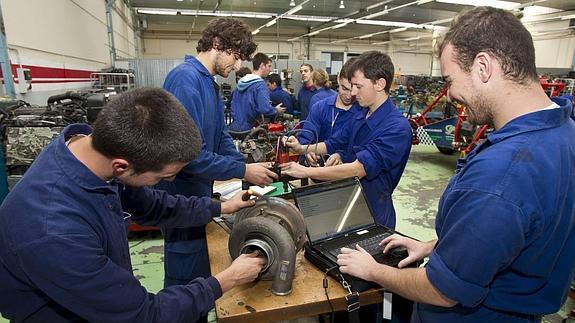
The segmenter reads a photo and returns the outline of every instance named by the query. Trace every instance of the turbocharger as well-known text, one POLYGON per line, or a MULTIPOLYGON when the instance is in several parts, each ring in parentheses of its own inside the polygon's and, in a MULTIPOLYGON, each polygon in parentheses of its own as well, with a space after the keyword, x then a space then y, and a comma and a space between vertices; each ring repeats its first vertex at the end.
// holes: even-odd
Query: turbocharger
POLYGON ((289 295, 292 290, 292 281, 294 276, 296 255, 302 248, 307 239, 305 223, 299 210, 291 203, 283 199, 275 197, 260 197, 253 207, 243 209, 236 213, 233 227, 228 243, 229 251, 233 260, 241 254, 255 252, 267 260, 260 275, 261 280, 272 280, 271 292, 276 295, 289 295))

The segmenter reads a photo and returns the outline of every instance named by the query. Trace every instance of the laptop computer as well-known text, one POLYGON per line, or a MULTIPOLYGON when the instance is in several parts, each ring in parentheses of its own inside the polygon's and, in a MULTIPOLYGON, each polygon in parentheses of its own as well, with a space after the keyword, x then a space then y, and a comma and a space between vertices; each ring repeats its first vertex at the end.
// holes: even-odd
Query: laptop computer
MULTIPOLYGON (((296 204, 303 216, 307 229, 308 243, 305 247, 305 258, 324 271, 337 267, 337 257, 342 247, 354 248, 358 244, 368 251, 378 262, 396 267, 398 263, 408 255, 404 248, 397 248, 390 252, 384 254, 378 244, 382 239, 397 232, 389 228, 375 223, 372 211, 363 191, 362 187, 358 178, 350 178, 341 180, 331 181, 293 189, 293 193, 296 204)), ((360 291, 373 286, 367 285, 355 289, 360 291)), ((333 276, 339 278, 340 273, 336 271, 333 276)))

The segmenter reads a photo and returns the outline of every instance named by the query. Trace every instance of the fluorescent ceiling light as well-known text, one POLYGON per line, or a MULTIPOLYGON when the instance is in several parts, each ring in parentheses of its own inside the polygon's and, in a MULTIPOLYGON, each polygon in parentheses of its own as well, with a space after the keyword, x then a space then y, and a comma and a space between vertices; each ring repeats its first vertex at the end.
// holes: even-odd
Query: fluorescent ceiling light
POLYGON ((277 19, 278 18, 274 19, 266 23, 264 26, 267 27, 274 26, 272 25, 276 24, 277 19))
POLYGON ((434 0, 419 0, 417 3, 417 5, 421 5, 431 2, 436 1, 434 0))
POLYGON ((561 19, 562 20, 575 19, 575 14, 571 15, 563 16, 560 17, 561 19))
POLYGON ((517 7, 518 3, 514 2, 498 0, 436 0, 437 2, 453 4, 473 6, 475 7, 482 6, 486 6, 503 9, 507 10, 511 10, 517 7))
POLYGON ((252 35, 254 35, 258 34, 260 31, 259 27, 258 29, 256 29, 252 31, 252 35))
POLYGON ((282 17, 282 18, 291 20, 302 21, 321 22, 327 22, 336 19, 335 17, 331 17, 313 16, 292 15, 287 15, 282 17))
POLYGON ((284 14, 285 15, 290 15, 295 13, 303 9, 303 8, 302 4, 299 5, 291 9, 284 14))
POLYGON ((289 4, 289 6, 293 7, 294 6, 296 5, 294 0, 291 0, 289 4))
POLYGON ((372 43, 372 45, 381 45, 390 43, 392 41, 382 41, 384 42, 380 42, 372 43))
POLYGON ((139 9, 136 11, 140 14, 144 14, 161 15, 177 15, 178 10, 173 10, 155 9, 139 9))
POLYGON ((316 35, 320 33, 320 30, 316 31, 306 34, 308 35, 306 36, 312 36, 316 35))
POLYGON ((345 9, 344 1, 342 0, 340 0, 339 9, 345 9))
POLYGON ((347 42, 349 40, 347 39, 341 39, 339 40, 331 41, 332 44, 347 42))
POLYGON ((405 31, 408 29, 405 27, 401 28, 399 28, 388 31, 391 33, 396 33, 405 31))
POLYGON ((329 28, 332 29, 336 29, 344 27, 349 24, 345 22, 343 23, 342 23, 335 25, 329 28))

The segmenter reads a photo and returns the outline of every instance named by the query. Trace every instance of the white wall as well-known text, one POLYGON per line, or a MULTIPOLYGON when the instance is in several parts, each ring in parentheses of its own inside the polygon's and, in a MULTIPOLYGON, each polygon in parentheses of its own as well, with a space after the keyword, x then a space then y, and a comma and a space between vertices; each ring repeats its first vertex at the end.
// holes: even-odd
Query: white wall
MULTIPOLYGON (((1 0, 8 49, 13 69, 18 66, 30 68, 32 76, 32 89, 26 94, 18 94, 19 98, 35 104, 46 104, 46 97, 73 89, 90 87, 89 74, 111 66, 106 17, 106 0, 1 0)), ((123 1, 117 0, 112 17, 117 57, 134 58, 136 54, 131 16, 123 1)))

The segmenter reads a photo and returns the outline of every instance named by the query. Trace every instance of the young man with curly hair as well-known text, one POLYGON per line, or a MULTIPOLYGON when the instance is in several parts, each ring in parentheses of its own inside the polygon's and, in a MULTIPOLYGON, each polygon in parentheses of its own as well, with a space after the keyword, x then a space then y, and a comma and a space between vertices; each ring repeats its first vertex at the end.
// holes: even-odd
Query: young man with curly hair
MULTIPOLYGON (((214 180, 227 180, 233 178, 243 178, 256 185, 269 185, 277 175, 260 164, 246 164, 244 158, 235 148, 224 122, 223 102, 219 94, 219 89, 214 80, 215 74, 226 78, 232 71, 240 69, 241 60, 248 60, 257 48, 248 25, 236 18, 219 18, 210 21, 202 32, 196 48, 198 53, 196 57, 188 55, 183 63, 174 68, 167 76, 164 83, 164 88, 173 94, 184 106, 197 125, 202 135, 202 146, 198 157, 184 167, 172 182, 163 182, 156 187, 164 189, 171 193, 187 196, 211 196, 214 180)), ((165 248, 165 286, 186 284, 197 277, 209 277, 210 271, 204 227, 198 228, 174 229, 164 230, 165 248)))

